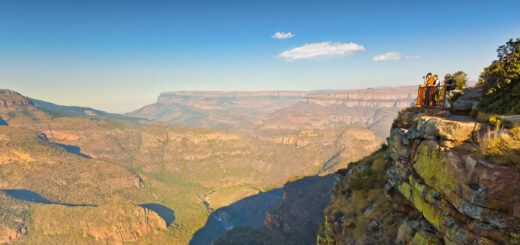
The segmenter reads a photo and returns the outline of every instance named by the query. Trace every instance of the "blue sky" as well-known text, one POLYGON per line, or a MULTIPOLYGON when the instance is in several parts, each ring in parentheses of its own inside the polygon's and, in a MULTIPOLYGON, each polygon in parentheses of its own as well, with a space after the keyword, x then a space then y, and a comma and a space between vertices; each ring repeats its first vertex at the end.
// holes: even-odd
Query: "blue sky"
POLYGON ((8 88, 32 97, 60 104, 89 106, 113 112, 125 112, 153 102, 160 92, 179 90, 302 90, 359 88, 418 84, 425 73, 430 72, 441 74, 462 70, 468 73, 471 79, 476 80, 479 74, 496 56, 496 48, 511 38, 520 38, 520 1, 281 1, 135 1, 131 0, 105 1, 48 1, 0 0, 0 88, 8 88), (276 32, 291 33, 294 37, 283 39, 271 38, 276 32), (373 61, 377 55, 380 61, 373 61))

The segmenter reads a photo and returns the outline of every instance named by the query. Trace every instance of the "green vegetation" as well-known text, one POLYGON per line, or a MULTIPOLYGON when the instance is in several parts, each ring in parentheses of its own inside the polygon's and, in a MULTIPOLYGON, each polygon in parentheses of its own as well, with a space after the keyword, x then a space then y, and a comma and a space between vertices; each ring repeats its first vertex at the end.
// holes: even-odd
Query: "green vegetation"
MULTIPOLYGON (((40 240, 46 242, 55 239, 74 244, 91 243, 93 238, 87 234, 97 227, 107 227, 102 224, 85 227, 79 224, 89 219, 83 214, 104 209, 117 213, 127 210, 140 210, 136 205, 147 203, 161 204, 175 212, 175 219, 167 229, 155 229, 151 232, 138 233, 137 243, 162 243, 187 244, 195 232, 204 226, 209 215, 202 198, 214 209, 226 206, 258 192, 280 187, 289 179, 295 179, 299 176, 316 174, 341 148, 341 154, 330 162, 331 168, 327 171, 334 171, 336 165, 351 160, 355 160, 372 151, 381 142, 366 129, 346 128, 289 132, 281 137, 292 137, 305 144, 300 146, 293 143, 282 143, 275 140, 259 140, 224 131, 200 128, 166 126, 162 125, 140 126, 123 118, 114 118, 109 115, 81 116, 83 108, 56 107, 50 104, 46 110, 34 105, 28 99, 14 92, 9 92, 16 104, 0 109, 0 115, 10 126, 0 126, 0 185, 4 189, 27 189, 54 203, 100 205, 99 207, 63 206, 55 204, 44 204, 32 205, 27 218, 20 219, 18 211, 8 210, 4 218, 10 222, 9 229, 17 230, 16 220, 23 220, 18 224, 28 228, 26 233, 17 240, 21 243, 33 243, 40 240), (76 227, 74 231, 57 234, 51 231, 53 217, 58 218, 68 227, 76 227), (67 212, 74 220, 52 214, 61 211, 67 212), (359 130, 367 134, 358 135, 359 130), (356 146, 356 142, 364 147, 356 146), (110 120, 101 117, 108 116, 110 120)), ((105 223, 121 222, 118 217, 107 216, 105 223)), ((130 223, 140 223, 128 216, 130 223)), ((108 242, 113 238, 107 237, 100 240, 108 242)))
MULTIPOLYGON (((381 226, 385 230, 385 234, 397 234, 398 226, 402 220, 402 215, 394 212, 391 201, 385 196, 386 172, 392 161, 385 157, 386 148, 384 148, 357 162, 350 163, 348 169, 343 172, 353 172, 347 177, 342 178, 341 183, 335 186, 334 193, 328 206, 325 210, 325 214, 327 218, 320 228, 318 235, 318 244, 333 244, 331 241, 355 242, 362 245, 371 222, 376 220, 381 226), (337 237, 333 229, 347 231, 342 237, 337 237)), ((393 240, 396 236, 387 236, 376 237, 375 244, 385 244, 393 240)))
POLYGON ((457 82, 456 89, 461 90, 465 87, 468 80, 468 76, 465 72, 461 71, 454 72, 456 73, 451 74, 453 79, 455 79, 457 82))
POLYGON ((484 83, 484 89, 480 103, 480 109, 487 113, 506 114, 520 114, 520 37, 515 40, 511 39, 506 44, 499 47, 497 51, 498 53, 498 59, 492 62, 490 66, 486 67, 481 75, 481 82, 484 83))
POLYGON ((510 130, 501 129, 499 124, 498 128, 494 130, 489 130, 482 138, 480 143, 479 152, 480 156, 490 160, 492 162, 498 164, 504 165, 508 165, 512 166, 518 170, 520 170, 520 126, 514 127, 510 130))

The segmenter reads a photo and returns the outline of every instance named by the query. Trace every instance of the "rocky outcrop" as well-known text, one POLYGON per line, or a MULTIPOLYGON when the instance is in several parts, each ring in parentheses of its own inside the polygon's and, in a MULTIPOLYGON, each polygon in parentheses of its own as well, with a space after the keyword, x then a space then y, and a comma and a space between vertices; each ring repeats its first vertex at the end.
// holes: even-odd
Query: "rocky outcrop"
POLYGON ((459 93, 454 96, 454 99, 456 99, 453 104, 452 111, 456 112, 457 113, 467 113, 471 111, 472 109, 476 109, 483 90, 483 85, 481 84, 477 84, 477 86, 465 88, 459 93))
MULTIPOLYGON (((411 206, 415 208, 433 228, 429 234, 436 237, 444 243, 457 244, 520 244, 520 185, 520 173, 509 166, 497 165, 479 158, 474 143, 488 125, 474 121, 472 118, 461 116, 439 117, 405 111, 400 114, 389 138, 390 154, 394 162, 388 171, 389 180, 387 187, 390 192, 397 192, 406 198, 411 206)), ((410 234, 408 225, 402 224, 402 237, 410 234)))
MULTIPOLYGON (((493 125, 486 122, 480 122, 468 116, 450 115, 447 111, 429 110, 418 108, 410 108, 400 112, 393 124, 388 142, 388 150, 378 156, 373 154, 370 161, 365 160, 350 164, 348 169, 339 171, 343 176, 341 183, 337 185, 326 212, 326 219, 320 228, 318 242, 320 244, 520 244, 520 175, 515 162, 506 164, 492 161, 498 157, 488 157, 481 153, 482 144, 493 130, 493 125), (390 164, 385 169, 384 188, 370 183, 381 181, 381 177, 371 177, 380 173, 370 162, 383 161, 388 158, 390 164), (381 191, 385 196, 384 200, 365 197, 357 192, 361 188, 368 192, 381 191), (374 212, 379 212, 379 216, 370 216, 374 212), (389 226, 389 219, 394 225, 389 226)), ((507 137, 516 137, 516 129, 501 128, 501 133, 507 137)), ((468 98, 461 95, 462 100, 468 98)))
POLYGON ((28 98, 16 92, 9 90, 0 90, 0 110, 13 109, 14 109, 25 106, 26 105, 33 105, 33 102, 28 98))

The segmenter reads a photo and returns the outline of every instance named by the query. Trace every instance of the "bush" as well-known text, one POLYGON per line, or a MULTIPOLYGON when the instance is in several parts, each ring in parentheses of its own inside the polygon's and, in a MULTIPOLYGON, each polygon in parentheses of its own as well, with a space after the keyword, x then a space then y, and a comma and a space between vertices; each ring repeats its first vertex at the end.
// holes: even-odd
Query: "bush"
POLYGON ((518 170, 520 170, 520 126, 515 127, 508 132, 500 128, 500 125, 497 125, 497 129, 492 131, 491 130, 481 139, 479 153, 481 156, 487 159, 496 164, 505 165, 509 165, 513 167, 518 170))
POLYGON ((480 77, 480 82, 484 84, 484 88, 480 105, 481 110, 488 113, 509 114, 520 114, 520 38, 515 39, 517 40, 510 39, 506 44, 499 47, 497 51, 498 53, 498 59, 492 62, 490 66, 486 67, 480 77))
MULTIPOLYGON (((456 88, 458 90, 462 90, 466 85, 468 80, 468 76, 465 72, 461 71, 454 72, 456 73, 451 74, 452 78, 456 80, 457 81, 456 88)), ((445 80, 444 82, 446 82, 445 80)))

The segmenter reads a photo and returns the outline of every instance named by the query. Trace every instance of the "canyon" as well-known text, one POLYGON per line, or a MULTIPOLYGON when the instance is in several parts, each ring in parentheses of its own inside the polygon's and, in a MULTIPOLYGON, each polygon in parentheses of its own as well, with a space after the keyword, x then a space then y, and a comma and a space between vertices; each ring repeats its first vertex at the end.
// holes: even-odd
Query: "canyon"
POLYGON ((109 113, 85 107, 64 106, 29 98, 9 90, 0 90, 0 117, 4 123, 0 128, 0 177, 0 187, 4 205, 0 207, 7 225, 0 227, 1 241, 28 242, 58 240, 82 244, 92 240, 113 243, 138 242, 142 243, 209 244, 232 228, 240 230, 243 226, 286 239, 304 242, 315 239, 306 235, 319 227, 321 211, 325 206, 336 178, 333 173, 379 148, 385 135, 376 133, 388 126, 386 120, 411 101, 410 87, 388 89, 390 95, 385 95, 384 89, 324 92, 184 92, 161 93, 157 103, 125 115, 109 113), (57 225, 50 214, 58 211, 73 219, 60 218, 69 228, 53 229, 48 228, 57 225), (317 212, 287 215, 294 204, 317 212), (118 213, 96 218, 98 213, 118 213), (308 224, 303 220, 312 216, 314 221, 308 224), (356 116, 361 111, 367 111, 364 117, 356 116), (305 194, 309 200, 297 198, 305 194))

